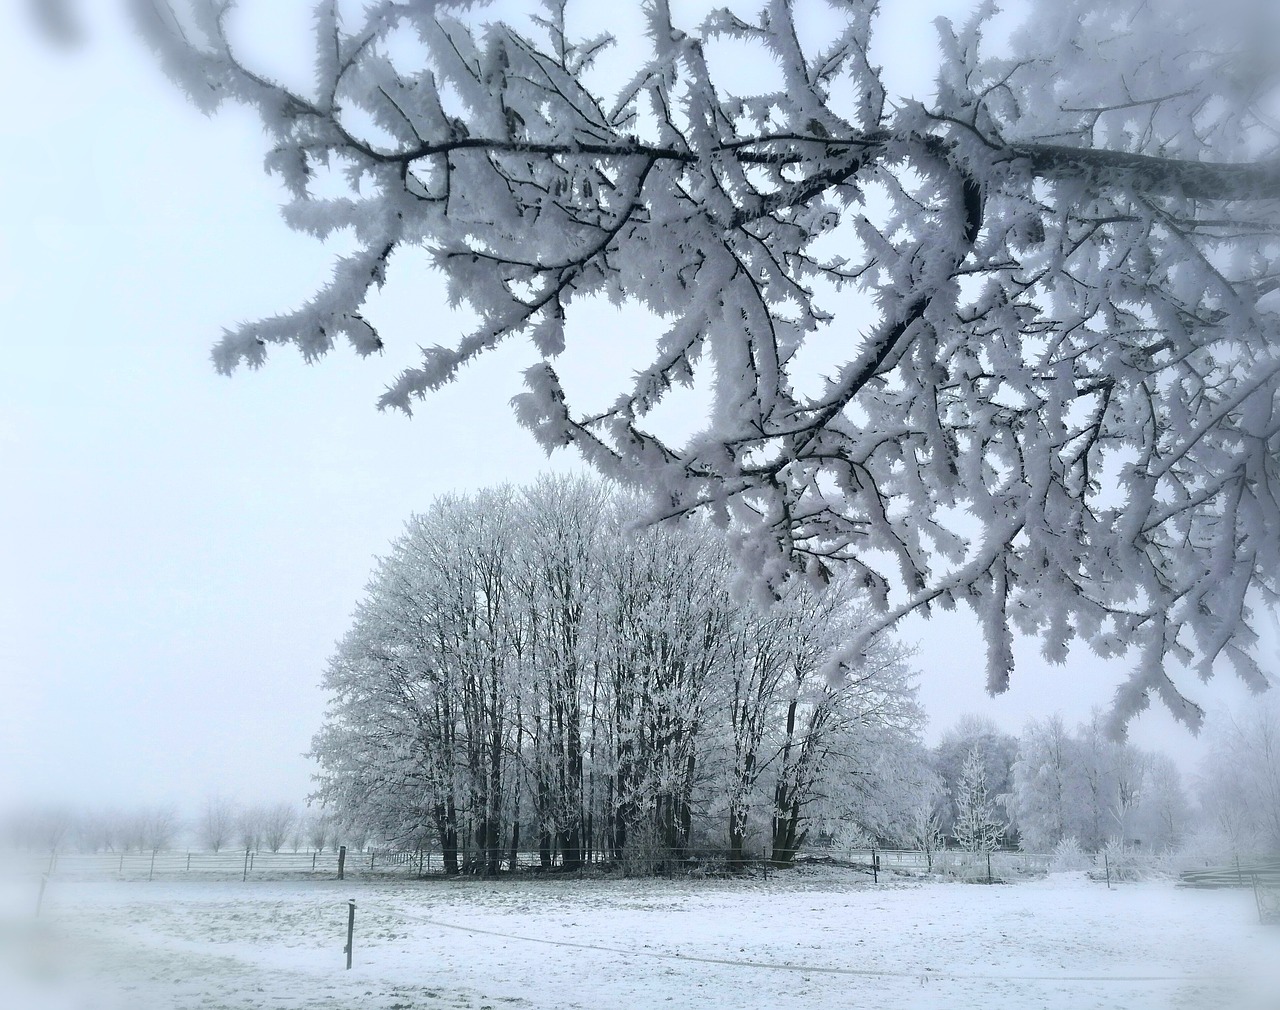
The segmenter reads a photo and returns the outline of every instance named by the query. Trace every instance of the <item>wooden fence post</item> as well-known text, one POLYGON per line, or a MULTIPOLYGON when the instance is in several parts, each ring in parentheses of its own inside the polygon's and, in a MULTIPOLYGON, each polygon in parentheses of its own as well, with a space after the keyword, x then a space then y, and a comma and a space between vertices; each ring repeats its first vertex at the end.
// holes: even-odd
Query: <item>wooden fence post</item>
POLYGON ((249 848, 247 846, 245 853, 242 881, 247 881, 247 874, 249 870, 250 852, 249 848))
POLYGON ((346 969, 349 970, 352 966, 353 939, 356 903, 354 899, 349 899, 348 904, 348 914, 347 943, 344 949, 346 956, 346 969))
POLYGON ((338 880, 343 880, 345 873, 345 866, 347 847, 343 845, 339 847, 338 860, 338 880))
POLYGON ((987 882, 990 886, 992 882, 991 853, 988 849, 986 853, 987 873, 987 882))
POLYGON ((1107 888, 1111 890, 1111 880, 1109 868, 1109 858, 1107 853, 1104 849, 1104 866, 1106 874, 1106 880, 1107 888))
POLYGON ((150 862, 148 878, 149 882, 153 880, 156 855, 156 850, 153 849, 150 862))

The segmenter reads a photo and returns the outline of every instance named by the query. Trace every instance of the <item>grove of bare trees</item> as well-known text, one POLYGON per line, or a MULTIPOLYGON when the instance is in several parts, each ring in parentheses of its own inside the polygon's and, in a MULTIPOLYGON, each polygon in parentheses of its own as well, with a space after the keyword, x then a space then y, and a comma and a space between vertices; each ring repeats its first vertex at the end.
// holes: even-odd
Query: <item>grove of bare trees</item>
POLYGON ((1198 793, 1202 810, 1207 823, 1235 854, 1280 852, 1280 705, 1269 698, 1265 703, 1238 712, 1217 724, 1211 738, 1212 749, 1200 772, 1198 793))
POLYGON ((1165 754, 1149 752, 1112 738, 1107 732, 1103 716, 1098 713, 1072 733, 1058 716, 1030 722, 1018 739, 1010 786, 1005 802, 1010 820, 1016 825, 1024 849, 1049 852, 1068 839, 1088 851, 1099 851, 1109 845, 1140 848, 1156 852, 1171 851, 1186 841, 1196 824, 1182 778, 1175 763, 1165 754))
POLYGON ((870 831, 885 831, 896 778, 910 777, 919 720, 906 649, 884 638, 859 666, 839 667, 839 651, 865 618, 849 593, 818 593, 799 583, 769 607, 733 594, 733 567, 719 531, 693 519, 675 526, 630 530, 636 500, 589 481, 547 479, 531 487, 444 498, 412 519, 372 577, 364 600, 325 677, 331 705, 314 745, 325 804, 391 838, 440 846, 447 869, 495 872, 522 848, 537 849, 543 865, 572 869, 593 858, 641 865, 714 844, 736 862, 763 852, 778 864, 789 864, 811 833, 837 821, 862 820, 870 831))

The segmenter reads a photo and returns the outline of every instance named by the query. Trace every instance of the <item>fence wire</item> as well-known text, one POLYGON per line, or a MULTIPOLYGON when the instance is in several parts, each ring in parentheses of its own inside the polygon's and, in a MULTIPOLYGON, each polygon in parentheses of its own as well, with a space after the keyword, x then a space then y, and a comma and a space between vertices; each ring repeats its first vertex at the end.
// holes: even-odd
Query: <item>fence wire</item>
POLYGON ((769 962, 674 953, 526 936, 436 920, 384 905, 366 903, 362 907, 372 907, 404 920, 449 930, 541 945, 676 962, 766 970, 876 978, 897 978, 979 982, 1112 983, 1184 983, 1225 981, 1225 978, 1181 975, 1088 975, 980 974, 937 971, 930 969, 911 971, 888 969, 862 969, 823 965, 809 965, 786 962, 769 962))

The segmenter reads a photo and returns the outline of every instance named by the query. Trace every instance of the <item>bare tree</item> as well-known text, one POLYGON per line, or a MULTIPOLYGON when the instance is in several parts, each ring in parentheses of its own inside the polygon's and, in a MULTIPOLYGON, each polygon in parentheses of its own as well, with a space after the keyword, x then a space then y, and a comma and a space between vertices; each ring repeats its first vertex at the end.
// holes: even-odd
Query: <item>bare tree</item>
POLYGON ((170 848, 178 836, 182 823, 176 808, 171 805, 163 804, 149 809, 142 813, 143 833, 142 837, 143 847, 154 852, 170 848))
POLYGON ((273 853, 278 852, 285 845, 298 818, 297 811, 291 803, 279 802, 262 808, 260 826, 262 844, 273 853))
MULTIPOLYGON (((873 643, 857 666, 839 667, 841 647, 868 619, 867 612, 849 604, 858 597, 848 590, 821 594, 805 588, 795 594, 798 610, 784 650, 784 674, 775 704, 772 766, 771 858, 776 865, 789 865, 824 811, 831 820, 858 822, 865 831, 882 833, 896 817, 884 817, 885 797, 871 794, 897 793, 904 784, 898 774, 885 774, 905 744, 915 745, 922 715, 915 702, 911 651, 887 638, 873 643)), ((900 804, 908 798, 899 794, 892 799, 900 804)))
POLYGON ((70 807, 53 805, 34 805, 8 812, 6 831, 18 848, 52 853, 60 850, 76 833, 78 818, 70 807))
POLYGON ((942 828, 943 818, 942 814, 945 798, 942 793, 940 780, 935 779, 932 789, 923 790, 917 795, 909 813, 909 839, 912 846, 926 854, 928 870, 932 870, 934 852, 945 847, 945 836, 942 828))
POLYGON ((231 842, 236 830, 239 817, 239 813, 235 804, 231 801, 219 796, 213 796, 206 799, 196 824, 197 839, 202 846, 211 851, 217 853, 226 845, 231 842))
POLYGON ((1067 837, 1080 838, 1080 815, 1084 806, 1084 785, 1079 773, 1081 764, 1080 745, 1071 735, 1058 714, 1041 721, 1031 721, 1024 729, 1018 743, 1017 759, 1014 763, 1011 800, 1023 847, 1038 852, 1050 852, 1067 837))
POLYGON ((101 810, 81 812, 76 818, 71 831, 77 850, 88 853, 107 851, 114 851, 117 841, 117 818, 112 812, 101 810))
POLYGON ((266 817, 266 813, 261 803, 242 807, 237 815, 235 832, 237 837, 238 844, 247 850, 257 851, 261 848, 263 840, 263 828, 266 817))
POLYGON ((1264 704, 1222 719, 1215 725, 1211 739, 1212 747, 1200 774, 1201 805, 1227 837, 1236 851, 1274 851, 1280 848, 1280 707, 1270 700, 1264 704))
POLYGON ((332 825, 331 820, 325 813, 318 811, 309 816, 306 820, 306 840, 308 845, 317 852, 322 852, 331 840, 332 825))
POLYGON ((1145 798, 1145 790, 1150 757, 1135 748, 1118 743, 1111 751, 1111 771, 1112 785, 1110 803, 1108 810, 1113 826, 1113 838, 1122 846, 1141 841, 1134 834, 1135 817, 1145 798))
POLYGON ((1142 836, 1149 849, 1160 851, 1176 850, 1185 840, 1192 821, 1190 806, 1179 769, 1169 755, 1153 754, 1147 758, 1147 786, 1144 793, 1140 818, 1142 836))
POLYGON ((132 810, 121 813, 120 829, 121 847, 126 852, 135 850, 140 852, 147 850, 149 834, 149 819, 147 810, 132 810))

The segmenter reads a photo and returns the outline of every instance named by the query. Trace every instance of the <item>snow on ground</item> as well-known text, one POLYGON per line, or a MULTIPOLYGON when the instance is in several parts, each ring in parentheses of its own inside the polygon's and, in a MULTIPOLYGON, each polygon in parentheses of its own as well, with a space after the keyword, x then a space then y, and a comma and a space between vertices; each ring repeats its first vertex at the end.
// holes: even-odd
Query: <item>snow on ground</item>
POLYGON ((289 881, 50 882, 39 920, 34 917, 36 882, 10 879, 0 887, 0 1006, 8 1010, 357 1010, 599 1010, 686 1007, 710 1010, 761 1008, 1168 1008, 1280 1007, 1280 927, 1259 925, 1251 891, 1181 891, 1165 880, 1107 887, 1074 873, 1006 886, 896 880, 874 886, 861 874, 828 868, 771 875, 770 880, 572 879, 289 881), (348 897, 357 902, 353 969, 343 970, 348 897))

